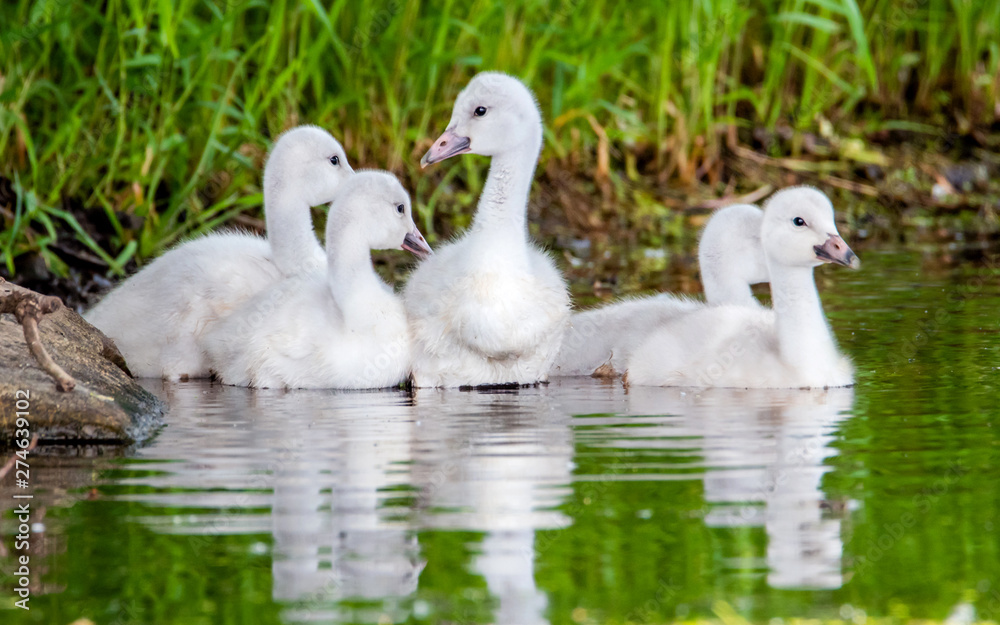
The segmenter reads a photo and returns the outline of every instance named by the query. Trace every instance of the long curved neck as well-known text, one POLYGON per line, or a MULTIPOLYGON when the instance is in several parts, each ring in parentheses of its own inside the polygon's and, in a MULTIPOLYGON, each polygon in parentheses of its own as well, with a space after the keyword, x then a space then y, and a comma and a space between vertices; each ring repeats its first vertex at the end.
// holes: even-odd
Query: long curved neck
POLYGON ((329 286, 336 300, 343 304, 349 297, 354 296, 368 288, 379 285, 381 281, 374 269, 371 259, 371 249, 360 231, 358 225, 338 214, 331 212, 327 232, 327 265, 329 286))
POLYGON ((750 284, 737 273, 731 271, 726 267, 722 267, 720 259, 714 258, 710 260, 703 260, 701 264, 702 274, 702 283, 707 303, 711 305, 722 305, 726 304, 747 305, 756 303, 750 284))
POLYGON ((265 216, 268 240, 270 245, 273 261, 281 273, 286 276, 299 274, 310 268, 321 249, 314 232, 309 205, 299 197, 296 192, 282 181, 269 181, 265 175, 265 216))
POLYGON ((541 129, 539 125, 537 135, 516 149, 501 153, 492 157, 489 173, 477 209, 472 226, 473 230, 488 230, 496 235, 507 234, 515 235, 527 240, 527 204, 535 169, 541 148, 541 129))
POLYGON ((768 260, 771 279, 772 305, 777 317, 776 328, 782 360, 803 371, 822 366, 836 359, 838 353, 834 339, 825 317, 816 287, 812 267, 788 267, 775 264, 768 260))

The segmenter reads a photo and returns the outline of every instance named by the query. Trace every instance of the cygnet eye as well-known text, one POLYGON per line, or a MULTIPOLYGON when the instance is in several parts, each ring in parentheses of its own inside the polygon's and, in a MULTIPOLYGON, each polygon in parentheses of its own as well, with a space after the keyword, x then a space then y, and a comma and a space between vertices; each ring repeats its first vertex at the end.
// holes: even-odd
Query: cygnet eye
POLYGON ((483 106, 478 106, 474 111, 474 116, 479 117, 485 116, 487 112, 487 108, 483 106))
POLYGON ((329 158, 330 163, 335 166, 339 166, 340 161, 339 156, 335 155, 329 158))
POLYGON ((404 204, 398 204, 396 208, 397 212, 401 215, 405 213, 405 208, 404 204))
POLYGON ((806 224, 805 220, 803 218, 799 217, 795 217, 792 221, 795 226, 800 227, 805 226, 806 224))

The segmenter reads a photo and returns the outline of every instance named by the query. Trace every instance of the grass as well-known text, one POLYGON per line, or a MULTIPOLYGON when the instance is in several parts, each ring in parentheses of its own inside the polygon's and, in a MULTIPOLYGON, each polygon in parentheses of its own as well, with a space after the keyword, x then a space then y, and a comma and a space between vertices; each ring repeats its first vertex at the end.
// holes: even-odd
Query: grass
POLYGON ((14 273, 19 255, 38 253, 55 272, 65 271, 63 238, 116 275, 185 237, 207 231, 243 213, 258 216, 260 169, 271 138, 292 125, 308 122, 326 126, 343 141, 353 164, 394 170, 415 195, 425 228, 464 222, 484 176, 479 163, 467 158, 422 175, 416 161, 448 119, 454 96, 477 70, 498 69, 517 74, 536 90, 547 125, 544 162, 596 179, 646 176, 677 185, 719 182, 727 132, 787 124, 800 133, 862 120, 870 130, 907 122, 968 133, 996 122, 1000 52, 1000 3, 947 0, 702 0, 651 5, 646 3, 555 1, 444 0, 434 6, 403 0, 366 3, 275 0, 108 0, 100 4, 65 0, 23 0, 0 4, 0 174, 12 181, 15 200, 0 203, 4 227, 0 240, 8 272, 14 273), (442 192, 442 180, 468 192, 442 192))

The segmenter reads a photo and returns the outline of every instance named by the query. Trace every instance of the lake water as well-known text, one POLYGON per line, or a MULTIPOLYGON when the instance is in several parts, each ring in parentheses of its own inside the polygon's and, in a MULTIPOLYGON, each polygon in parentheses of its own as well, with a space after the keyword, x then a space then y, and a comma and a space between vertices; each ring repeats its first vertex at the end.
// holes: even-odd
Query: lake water
MULTIPOLYGON (((85 450, 79 455, 31 458, 34 499, 31 612, 14 609, 8 577, 0 603, 0 623, 68 624, 83 616, 97 623, 590 623, 661 622, 706 617, 729 623, 805 617, 863 622, 866 617, 1000 620, 1000 274, 993 256, 974 247, 913 246, 897 251, 860 250, 865 265, 858 273, 828 266, 816 271, 825 306, 842 347, 858 365, 858 385, 851 390, 763 392, 631 388, 587 378, 557 380, 545 387, 492 393, 439 391, 361 393, 252 391, 203 383, 145 384, 169 403, 168 425, 148 445, 132 450, 85 450)), ((0 490, 3 571, 14 569, 10 478, 0 490)))

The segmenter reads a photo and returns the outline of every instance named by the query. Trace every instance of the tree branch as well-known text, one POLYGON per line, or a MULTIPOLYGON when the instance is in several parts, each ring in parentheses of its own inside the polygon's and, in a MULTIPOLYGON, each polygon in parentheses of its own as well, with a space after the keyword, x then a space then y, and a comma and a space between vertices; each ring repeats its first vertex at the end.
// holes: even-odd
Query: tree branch
MULTIPOLYGON (((38 325, 44 315, 55 312, 63 306, 59 297, 40 295, 31 291, 0 288, 0 313, 12 313, 21 325, 29 351, 42 369, 54 379, 58 390, 64 392, 72 391, 75 387, 75 380, 56 363, 52 359, 41 342, 38 325)), ((0 284, 5 283, 4 279, 0 277, 0 284)))

